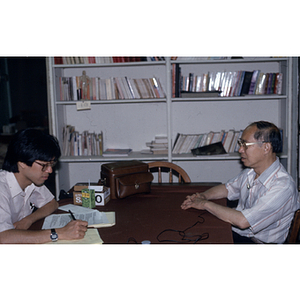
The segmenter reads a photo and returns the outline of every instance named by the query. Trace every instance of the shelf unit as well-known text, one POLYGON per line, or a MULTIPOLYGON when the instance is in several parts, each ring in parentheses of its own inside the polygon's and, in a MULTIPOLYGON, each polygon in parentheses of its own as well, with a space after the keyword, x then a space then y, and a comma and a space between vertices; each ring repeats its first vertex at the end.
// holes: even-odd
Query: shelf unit
POLYGON ((240 59, 205 60, 172 60, 168 58, 164 61, 120 63, 104 64, 54 65, 54 58, 47 58, 48 100, 50 131, 62 142, 62 129, 64 125, 74 125, 79 132, 86 130, 104 133, 104 149, 109 147, 122 148, 132 148, 133 152, 127 157, 105 157, 99 156, 61 157, 60 166, 56 173, 56 192, 62 189, 67 190, 78 181, 97 181, 100 175, 101 164, 106 162, 136 159, 144 161, 167 160, 182 166, 187 172, 193 181, 219 181, 223 182, 235 175, 241 170, 239 154, 229 154, 213 156, 195 156, 191 154, 173 155, 171 149, 177 133, 203 133, 207 132, 233 129, 237 130, 244 129, 251 121, 266 120, 273 122, 279 127, 283 129, 284 139, 284 150, 281 156, 281 161, 297 181, 297 126, 298 112, 297 69, 297 58, 252 58, 240 59), (182 76, 192 72, 196 75, 212 71, 234 71, 245 70, 252 71, 258 69, 264 72, 283 72, 283 95, 253 95, 238 97, 193 98, 172 98, 172 70, 173 64, 180 64, 182 76), (76 101, 59 101, 59 76, 80 76, 84 69, 89 77, 95 76, 104 78, 113 77, 149 78, 154 76, 159 78, 167 97, 160 99, 100 100, 91 100, 91 110, 83 111, 76 111, 76 101), (145 143, 151 141, 158 134, 167 134, 169 149, 168 155, 144 155, 139 152, 146 147, 145 143))

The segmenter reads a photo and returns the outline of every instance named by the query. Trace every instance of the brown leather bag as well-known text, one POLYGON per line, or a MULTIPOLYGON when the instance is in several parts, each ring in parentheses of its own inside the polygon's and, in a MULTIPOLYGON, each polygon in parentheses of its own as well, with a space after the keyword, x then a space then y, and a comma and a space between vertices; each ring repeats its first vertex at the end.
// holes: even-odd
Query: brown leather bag
POLYGON ((113 163, 101 164, 101 179, 106 186, 110 187, 110 195, 111 199, 118 199, 126 197, 134 194, 141 193, 150 192, 151 187, 151 183, 153 179, 153 174, 149 171, 148 164, 135 160, 129 161, 121 161, 113 163))
POLYGON ((118 198, 124 198, 131 195, 139 193, 149 193, 151 188, 151 183, 153 179, 153 175, 149 172, 144 172, 146 173, 139 173, 127 175, 120 177, 116 179, 116 190, 118 198))

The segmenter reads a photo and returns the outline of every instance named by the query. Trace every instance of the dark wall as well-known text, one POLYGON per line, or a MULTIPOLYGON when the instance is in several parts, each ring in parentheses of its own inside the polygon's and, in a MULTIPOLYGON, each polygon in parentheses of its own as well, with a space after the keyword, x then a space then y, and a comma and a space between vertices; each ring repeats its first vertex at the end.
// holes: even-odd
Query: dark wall
POLYGON ((27 127, 48 127, 47 112, 47 92, 46 69, 45 57, 9 57, 7 60, 11 100, 12 108, 13 122, 21 119, 25 122, 27 127))
MULTIPOLYGON (((42 127, 46 130, 48 130, 48 119, 47 96, 46 65, 45 57, 0 57, 0 101, 3 111, 3 116, 8 116, 8 110, 7 106, 8 98, 7 93, 10 92, 12 116, 10 123, 17 123, 17 129, 21 129, 25 127, 42 127), (9 91, 7 91, 7 86, 9 86, 9 91), (6 83, 8 79, 9 84, 6 83)), ((55 177, 53 172, 45 183, 45 184, 55 196, 55 177)), ((0 132, 2 132, 2 126, 8 124, 10 118, 4 118, 0 113, 1 121, 3 121, 0 132)), ((6 142, 4 143, 9 143, 9 138, 6 142)))

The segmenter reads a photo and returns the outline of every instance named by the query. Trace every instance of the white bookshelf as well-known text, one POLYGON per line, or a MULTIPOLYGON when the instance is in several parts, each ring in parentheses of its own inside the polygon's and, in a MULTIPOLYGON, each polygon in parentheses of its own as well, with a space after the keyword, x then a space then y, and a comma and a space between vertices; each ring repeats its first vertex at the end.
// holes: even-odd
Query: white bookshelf
POLYGON ((298 114, 297 93, 297 58, 254 58, 215 60, 198 60, 194 61, 182 60, 171 61, 168 57, 165 61, 101 64, 54 65, 54 58, 47 58, 48 96, 49 117, 51 133, 58 137, 61 144, 62 138, 62 129, 64 125, 74 125, 79 132, 86 130, 98 132, 103 131, 104 139, 104 149, 112 147, 117 148, 132 148, 133 152, 127 157, 118 157, 112 158, 99 156, 61 157, 59 168, 56 175, 56 190, 67 190, 79 181, 97 181, 100 177, 101 164, 112 161, 138 159, 146 162, 158 160, 164 160, 171 161, 183 167, 194 182, 203 181, 213 181, 224 182, 242 170, 238 154, 230 154, 214 156, 195 156, 191 154, 173 155, 171 150, 177 133, 203 133, 207 132, 233 129, 237 130, 244 129, 251 121, 265 120, 273 122, 279 127, 283 129, 284 139, 284 150, 280 160, 297 181, 297 134, 298 130, 297 119, 298 114), (237 97, 196 98, 172 98, 172 65, 176 63, 180 64, 182 74, 186 75, 190 72, 197 74, 213 71, 261 70, 263 72, 283 72, 283 95, 256 95, 237 97), (149 78, 154 76, 159 78, 167 97, 158 99, 100 100, 91 100, 91 110, 76 111, 76 101, 60 101, 58 80, 59 76, 80 76, 84 69, 89 77, 114 77, 149 78), (146 142, 152 141, 157 134, 166 134, 168 138, 169 150, 168 155, 144 155, 139 152, 146 147, 146 142))

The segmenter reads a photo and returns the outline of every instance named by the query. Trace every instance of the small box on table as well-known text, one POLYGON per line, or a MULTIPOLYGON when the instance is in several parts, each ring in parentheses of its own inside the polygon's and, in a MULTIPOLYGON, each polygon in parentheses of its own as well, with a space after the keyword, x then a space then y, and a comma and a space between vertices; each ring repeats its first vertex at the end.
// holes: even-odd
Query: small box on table
POLYGON ((106 187, 102 185, 93 185, 95 184, 88 186, 88 184, 86 183, 79 183, 74 186, 73 197, 73 204, 78 205, 82 205, 82 190, 91 189, 89 190, 94 190, 95 195, 94 200, 95 198, 95 205, 98 206, 103 206, 110 201, 110 188, 106 187))
POLYGON ((82 206, 84 207, 91 208, 95 208, 95 189, 90 187, 91 188, 82 189, 81 193, 82 195, 82 206))

